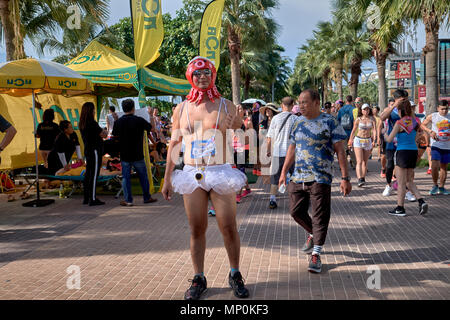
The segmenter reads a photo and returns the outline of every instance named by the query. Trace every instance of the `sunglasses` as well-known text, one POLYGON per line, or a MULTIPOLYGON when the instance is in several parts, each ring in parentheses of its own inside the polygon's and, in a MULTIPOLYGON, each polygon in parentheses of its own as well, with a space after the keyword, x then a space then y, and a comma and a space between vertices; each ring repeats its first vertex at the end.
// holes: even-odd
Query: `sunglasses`
POLYGON ((210 76, 211 76, 212 72, 210 69, 205 69, 201 70, 196 70, 193 72, 193 76, 200 77, 201 75, 210 76))

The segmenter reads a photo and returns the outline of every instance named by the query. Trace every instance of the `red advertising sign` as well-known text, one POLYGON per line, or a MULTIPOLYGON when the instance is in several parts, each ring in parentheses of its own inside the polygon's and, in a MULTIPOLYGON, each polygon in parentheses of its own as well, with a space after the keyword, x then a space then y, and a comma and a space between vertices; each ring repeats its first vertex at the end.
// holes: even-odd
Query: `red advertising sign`
POLYGON ((419 85, 418 87, 417 85, 418 99, 418 113, 423 113, 425 109, 426 95, 426 86, 424 85, 419 85))
POLYGON ((395 72, 395 75, 396 79, 411 79, 412 75, 412 63, 410 62, 398 62, 397 64, 397 68, 395 72))

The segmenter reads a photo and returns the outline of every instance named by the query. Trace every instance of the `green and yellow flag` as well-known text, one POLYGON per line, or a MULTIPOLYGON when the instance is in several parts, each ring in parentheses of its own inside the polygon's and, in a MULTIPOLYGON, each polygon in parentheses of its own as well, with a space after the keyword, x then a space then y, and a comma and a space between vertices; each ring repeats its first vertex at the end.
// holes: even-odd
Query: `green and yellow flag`
POLYGON ((159 56, 159 49, 163 41, 164 33, 161 5, 161 0, 131 0, 131 7, 135 48, 135 61, 138 69, 144 68, 156 60, 159 56))
POLYGON ((222 20, 222 16, 224 5, 225 0, 212 0, 207 6, 204 11, 201 24, 200 37, 200 55, 207 58, 211 60, 215 63, 216 70, 220 69, 219 68, 220 62, 220 39, 222 20))

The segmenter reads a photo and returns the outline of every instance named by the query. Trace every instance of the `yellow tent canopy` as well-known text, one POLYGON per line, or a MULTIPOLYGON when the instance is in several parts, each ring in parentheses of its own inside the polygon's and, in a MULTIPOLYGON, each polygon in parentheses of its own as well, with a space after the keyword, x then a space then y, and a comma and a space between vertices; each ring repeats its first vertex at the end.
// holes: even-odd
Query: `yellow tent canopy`
MULTIPOLYGON (((67 63, 66 66, 89 79, 94 85, 96 95, 103 96, 117 97, 134 96, 138 95, 138 87, 136 65, 133 59, 132 59, 121 52, 106 46, 94 40, 85 49, 81 54, 67 63)), ((191 87, 188 81, 167 76, 149 69, 145 68, 142 75, 145 86, 146 95, 187 95, 191 87)))

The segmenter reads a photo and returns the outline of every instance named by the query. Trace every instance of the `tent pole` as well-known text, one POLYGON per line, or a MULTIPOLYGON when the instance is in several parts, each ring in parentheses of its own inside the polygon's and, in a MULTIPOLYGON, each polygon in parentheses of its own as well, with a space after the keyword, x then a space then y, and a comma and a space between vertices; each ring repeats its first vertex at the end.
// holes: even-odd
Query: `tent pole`
POLYGON ((39 180, 38 157, 37 139, 36 134, 37 124, 36 120, 35 101, 35 93, 33 88, 32 91, 32 96, 33 102, 32 100, 33 112, 34 134, 35 150, 35 157, 36 175, 36 179, 37 197, 38 202, 40 199, 39 180))

